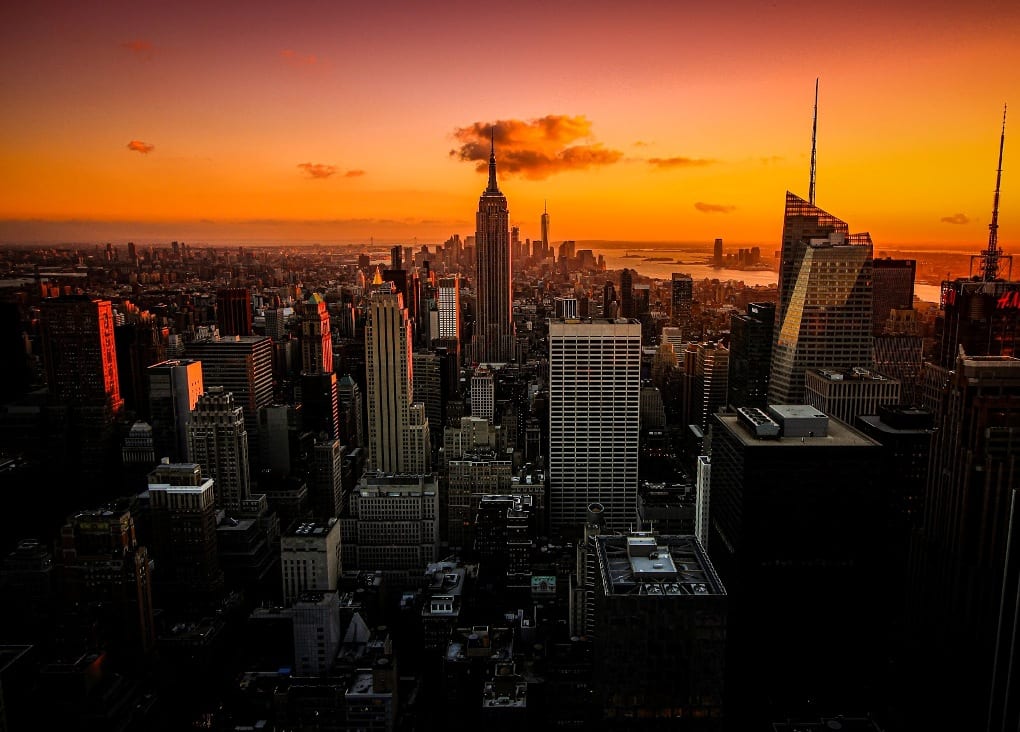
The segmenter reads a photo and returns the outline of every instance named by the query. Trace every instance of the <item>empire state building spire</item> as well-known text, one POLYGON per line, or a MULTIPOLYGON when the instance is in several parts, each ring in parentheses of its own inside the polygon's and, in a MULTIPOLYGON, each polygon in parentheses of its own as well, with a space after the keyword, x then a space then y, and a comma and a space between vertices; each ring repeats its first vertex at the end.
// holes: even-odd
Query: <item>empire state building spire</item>
POLYGON ((490 147, 489 170, 488 187, 487 185, 486 193, 499 193, 496 177, 496 164, 494 150, 494 127, 490 127, 490 147))

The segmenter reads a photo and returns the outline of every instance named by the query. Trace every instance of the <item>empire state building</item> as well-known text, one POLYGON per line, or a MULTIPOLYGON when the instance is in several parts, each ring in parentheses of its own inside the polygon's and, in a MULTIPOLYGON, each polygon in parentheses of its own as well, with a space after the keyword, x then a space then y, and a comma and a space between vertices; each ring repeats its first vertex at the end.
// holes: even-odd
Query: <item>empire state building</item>
POLYGON ((511 360, 513 334, 512 311, 511 256, 507 200, 497 187, 496 166, 493 141, 491 145, 488 185, 480 198, 476 221, 476 288, 477 313, 475 330, 476 357, 480 362, 503 363, 511 360))

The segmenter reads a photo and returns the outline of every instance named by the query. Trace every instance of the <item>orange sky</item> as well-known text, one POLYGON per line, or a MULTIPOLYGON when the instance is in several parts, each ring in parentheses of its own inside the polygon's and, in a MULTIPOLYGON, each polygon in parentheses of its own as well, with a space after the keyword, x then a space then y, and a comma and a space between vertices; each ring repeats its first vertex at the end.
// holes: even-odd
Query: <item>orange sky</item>
MULTIPOLYGON (((598 2, 433 3, 380 1, 354 12, 346 2, 248 3, 210 10, 207 3, 23 3, 7 12, 0 34, 0 84, 5 102, 0 131, 0 240, 366 241, 436 242, 473 232, 473 215, 486 178, 474 168, 481 134, 496 121, 500 183, 523 237, 536 237, 543 201, 548 199, 553 239, 604 239, 778 243, 785 190, 807 194, 813 82, 821 76, 817 204, 873 235, 878 249, 922 243, 977 251, 987 239, 1003 102, 1020 98, 1020 2, 825 3, 821 2, 736 3, 598 2)), ((1020 234, 1020 131, 1020 118, 1007 129, 999 241, 1008 252, 1020 234)))

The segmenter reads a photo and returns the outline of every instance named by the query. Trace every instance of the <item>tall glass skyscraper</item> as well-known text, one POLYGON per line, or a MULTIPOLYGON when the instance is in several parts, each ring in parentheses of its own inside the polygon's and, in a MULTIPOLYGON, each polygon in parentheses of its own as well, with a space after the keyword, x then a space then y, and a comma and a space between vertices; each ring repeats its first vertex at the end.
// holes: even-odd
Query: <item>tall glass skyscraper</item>
POLYGON ((511 360, 513 336, 512 309, 511 258, 509 231, 509 215, 506 197, 499 191, 496 179, 496 165, 493 145, 490 153, 488 186, 481 195, 476 220, 476 290, 477 316, 475 330, 476 356, 480 362, 507 362, 511 360))
POLYGON ((787 192, 780 277, 780 298, 769 388, 769 402, 779 404, 802 403, 804 396, 804 373, 807 368, 848 369, 872 364, 872 276, 873 246, 869 233, 848 235, 848 224, 787 192))

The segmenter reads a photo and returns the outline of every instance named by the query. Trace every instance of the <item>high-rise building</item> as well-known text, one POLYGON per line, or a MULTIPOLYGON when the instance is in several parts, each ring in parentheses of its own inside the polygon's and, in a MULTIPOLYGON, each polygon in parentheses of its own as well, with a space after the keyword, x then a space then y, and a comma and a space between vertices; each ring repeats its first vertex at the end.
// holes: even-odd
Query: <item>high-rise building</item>
POLYGON ((880 406, 892 406, 901 403, 901 390, 899 381, 862 368, 856 368, 851 370, 809 369, 805 372, 805 403, 832 417, 851 425, 855 424, 858 415, 876 414, 880 406))
POLYGON ((301 327, 302 371, 306 373, 333 373, 333 356, 329 315, 326 303, 318 293, 313 293, 300 305, 301 327))
POLYGON ((149 411, 157 460, 168 456, 173 463, 184 461, 187 455, 187 429, 190 422, 191 412, 204 389, 202 363, 195 360, 167 360, 147 368, 149 411))
POLYGON ((203 471, 215 481, 216 488, 215 495, 217 507, 229 511, 236 512, 241 510, 243 502, 250 497, 250 479, 248 459, 248 438, 241 407, 236 405, 232 394, 221 387, 210 387, 196 402, 188 429, 189 461, 202 466, 203 471))
POLYGON ((338 397, 345 417, 342 423, 347 427, 342 438, 346 443, 361 447, 366 446, 365 436, 362 393, 360 387, 349 374, 342 377, 338 383, 338 397))
POLYGON ((541 235, 541 253, 537 254, 535 258, 541 260, 548 259, 550 252, 550 241, 549 237, 550 231, 550 220, 546 204, 540 219, 541 235))
POLYGON ((338 594, 334 591, 320 591, 308 590, 299 597, 292 608, 295 672, 298 676, 323 676, 329 672, 342 642, 344 630, 341 625, 341 609, 338 594))
POLYGON ((151 554, 158 568, 154 575, 154 586, 157 592, 184 602, 192 601, 206 606, 218 599, 225 583, 217 554, 216 509, 212 478, 202 479, 200 466, 193 464, 176 464, 164 463, 155 469, 148 477, 152 527, 152 541, 151 554))
POLYGON ((767 400, 773 338, 775 306, 772 302, 748 303, 746 314, 734 314, 731 318, 731 330, 728 385, 728 404, 734 407, 750 406, 765 409, 767 400))
POLYGON ((242 407, 246 429, 253 440, 258 433, 258 410, 273 403, 273 350, 272 339, 266 336, 235 336, 226 338, 197 340, 187 344, 186 353, 189 358, 201 361, 205 388, 220 386, 232 394, 236 405, 242 407))
MULTIPOLYGON (((807 368, 849 369, 855 367, 868 367, 872 361, 872 291, 871 282, 872 244, 869 234, 847 236, 840 231, 823 238, 813 238, 795 248, 791 255, 798 260, 785 304, 780 290, 780 320, 777 325, 769 386, 769 402, 781 404, 801 403, 803 399, 804 373, 807 368)), ((820 211, 814 219, 823 218, 820 211)))
POLYGON ((424 404, 426 416, 430 426, 430 437, 434 446, 438 447, 442 439, 444 392, 443 386, 442 359, 438 354, 429 352, 416 352, 412 354, 413 370, 413 393, 416 400, 424 404))
POLYGON ((476 315, 474 337, 479 346, 476 352, 480 362, 507 362, 511 360, 513 340, 511 258, 509 235, 509 213, 505 196, 499 191, 496 178, 494 143, 490 153, 488 186, 481 195, 476 220, 476 315))
POLYGON ((690 275, 679 273, 672 273, 670 297, 671 295, 671 324, 681 329, 689 328, 691 318, 693 297, 693 280, 690 275))
POLYGON ((727 692, 734 722, 745 725, 771 700, 777 711, 810 696, 823 705, 838 702, 851 707, 875 700, 854 697, 868 688, 852 680, 875 676, 886 658, 884 592, 847 592, 847 587, 882 587, 883 492, 879 480, 881 448, 875 441, 805 405, 772 406, 767 414, 755 408, 740 408, 737 415, 716 414, 712 440, 710 553, 729 595, 727 692))
POLYGON ((372 294, 369 305, 369 318, 365 328, 368 393, 368 441, 370 469, 391 473, 424 474, 430 465, 429 428, 424 404, 413 402, 413 373, 410 326, 401 294, 381 289, 372 294))
POLYGON ((916 261, 886 257, 873 259, 873 332, 876 336, 882 334, 893 310, 909 310, 913 309, 914 283, 916 268, 916 261))
POLYGON ((633 270, 625 268, 621 271, 620 280, 620 317, 625 318, 634 318, 636 315, 635 311, 634 296, 633 270))
POLYGON ((646 532, 623 535, 600 535, 595 539, 598 571, 595 587, 593 676, 602 704, 602 719, 611 730, 618 720, 626 728, 644 728, 633 726, 633 720, 646 719, 685 730, 688 721, 698 720, 690 729, 717 730, 722 728, 727 615, 727 593, 709 558, 695 536, 663 535, 646 532))
POLYGON ((275 404, 260 409, 259 418, 259 444, 262 454, 262 469, 271 471, 281 478, 290 474, 293 466, 300 458, 299 440, 302 419, 301 410, 293 405, 275 404))
POLYGON ((640 423, 640 378, 641 328, 636 321, 593 320, 584 322, 549 321, 549 441, 550 521, 553 530, 577 534, 583 526, 588 504, 599 503, 605 507, 606 526, 623 530, 636 520, 638 449, 640 423))
POLYGON ((458 274, 453 276, 440 278, 438 284, 438 338, 448 342, 456 342, 459 346, 461 335, 460 288, 460 278, 458 274))
POLYGON ((713 266, 720 267, 724 264, 723 242, 723 238, 717 238, 714 240, 713 251, 713 266))
POLYGON ((216 303, 217 325, 221 336, 252 336, 253 314, 251 296, 251 290, 247 288, 226 288, 217 291, 216 303))
POLYGON ((304 430, 316 433, 324 433, 331 438, 339 438, 341 434, 339 391, 339 384, 336 374, 331 372, 306 372, 301 375, 301 417, 304 430))
POLYGON ((703 433, 707 431, 712 415, 727 404, 728 390, 729 350, 718 343, 702 343, 697 346, 697 357, 695 371, 695 386, 697 402, 696 407, 691 411, 698 415, 698 423, 703 433))
POLYGON ((922 568, 921 594, 916 600, 917 616, 913 619, 923 657, 919 664, 930 699, 953 693, 959 701, 946 719, 950 726, 984 728, 980 721, 988 705, 996 649, 1003 650, 999 633, 1008 547, 1011 504, 1018 482, 1017 466, 1020 460, 1020 359, 1002 356, 960 357, 949 377, 942 410, 936 412, 936 428, 930 451, 931 458, 925 506, 922 552, 916 565, 922 568))
POLYGON ((336 590, 341 569, 340 526, 338 522, 302 522, 281 535, 281 561, 283 580, 283 596, 285 605, 292 605, 306 590, 336 590))
POLYGON ((340 515, 347 503, 347 494, 357 476, 345 476, 344 465, 348 450, 338 439, 328 439, 324 441, 316 440, 313 444, 310 469, 307 481, 309 503, 313 518, 322 521, 327 521, 340 515))
POLYGON ((470 390, 471 416, 487 420, 490 424, 493 422, 495 405, 495 375, 492 370, 483 366, 476 370, 471 379, 470 390))

